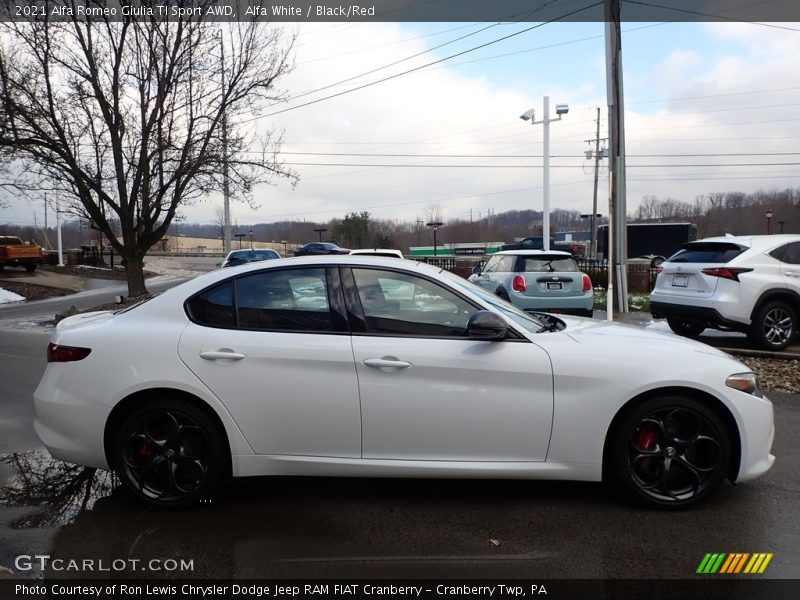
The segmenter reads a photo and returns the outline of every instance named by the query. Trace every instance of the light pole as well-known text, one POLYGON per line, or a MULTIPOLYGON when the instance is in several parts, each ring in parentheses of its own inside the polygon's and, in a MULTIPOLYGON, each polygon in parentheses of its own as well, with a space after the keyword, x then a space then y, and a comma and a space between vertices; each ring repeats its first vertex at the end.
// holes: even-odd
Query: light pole
POLYGON ((284 249, 284 257, 286 257, 287 253, 287 240, 281 240, 282 245, 283 243, 284 249))
POLYGON ((439 221, 426 222, 426 226, 433 228, 434 250, 434 257, 437 256, 437 229, 443 225, 443 223, 439 221))
POLYGON ((253 250, 253 230, 249 230, 250 245, 250 249, 253 250))
POLYGON ((539 124, 543 124, 543 246, 544 250, 550 250, 550 225, 549 180, 550 153, 549 148, 549 123, 561 120, 563 115, 568 113, 569 109, 568 104, 556 104, 556 110, 557 118, 550 120, 549 103, 549 96, 543 96, 543 118, 540 122, 535 120, 535 110, 531 109, 520 115, 520 118, 526 121, 530 120, 532 125, 539 124))
POLYGON ((322 234, 328 230, 325 228, 315 228, 314 231, 318 233, 319 237, 319 242, 322 242, 322 234))
POLYGON ((233 237, 237 237, 239 242, 239 249, 243 248, 242 247, 242 238, 247 234, 241 233, 232 234, 235 236, 233 237))
POLYGON ((771 208, 767 208, 765 212, 765 216, 767 221, 767 235, 771 235, 771 220, 773 216, 773 212, 771 208))
POLYGON ((785 221, 781 220, 782 221, 778 221, 779 229, 779 233, 782 234, 784 233, 784 227, 785 221))

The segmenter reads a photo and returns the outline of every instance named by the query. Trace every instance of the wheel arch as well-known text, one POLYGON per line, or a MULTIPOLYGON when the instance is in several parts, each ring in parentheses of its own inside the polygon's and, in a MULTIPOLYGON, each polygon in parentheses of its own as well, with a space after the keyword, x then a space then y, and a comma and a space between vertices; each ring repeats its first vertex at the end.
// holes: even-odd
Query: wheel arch
POLYGON ((111 453, 114 434, 129 414, 146 403, 166 397, 174 398, 191 404, 206 414, 214 423, 223 439, 225 444, 225 450, 227 475, 231 474, 232 467, 231 454, 231 445, 227 430, 222 420, 214 409, 207 402, 195 395, 183 390, 164 387, 159 387, 136 391, 119 401, 114 407, 106 420, 103 438, 104 451, 107 463, 113 470, 114 462, 111 453))
POLYGON ((608 456, 610 441, 623 418, 629 414, 637 405, 648 399, 661 396, 682 396, 691 398, 704 403, 720 418, 731 438, 733 444, 731 465, 727 477, 731 482, 735 481, 738 476, 741 463, 741 433, 734 417, 730 410, 721 400, 709 393, 694 388, 675 386, 648 390, 628 400, 615 414, 606 432, 603 449, 603 481, 608 480, 608 456))
POLYGON ((751 324, 759 311, 766 303, 774 301, 781 301, 787 303, 795 312, 796 316, 800 316, 800 294, 785 288, 773 288, 762 293, 754 305, 750 315, 751 324))

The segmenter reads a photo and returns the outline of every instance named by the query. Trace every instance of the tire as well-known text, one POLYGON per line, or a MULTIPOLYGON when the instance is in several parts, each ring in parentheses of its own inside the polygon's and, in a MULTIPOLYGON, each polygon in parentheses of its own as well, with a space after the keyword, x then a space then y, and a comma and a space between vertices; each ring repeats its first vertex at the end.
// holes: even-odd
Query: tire
POLYGON ((683 337, 694 338, 698 337, 706 328, 704 324, 698 321, 678 319, 676 318, 668 318, 667 321, 668 325, 673 332, 683 337))
POLYGON ((796 311, 789 305, 781 301, 775 301, 767 303, 758 310, 752 322, 750 332, 750 338, 760 349, 778 351, 783 350, 790 345, 798 330, 798 319, 796 311))
POLYGON ((27 272, 30 273, 34 272, 36 270, 37 266, 36 264, 26 264, 24 267, 27 272))
POLYGON ((504 300, 508 302, 510 302, 510 298, 505 290, 501 288, 502 289, 499 289, 495 292, 497 296, 504 300))
POLYGON ((228 471, 229 459, 226 442, 216 423, 204 412, 192 404, 183 400, 167 398, 147 403, 127 416, 115 433, 112 450, 113 466, 125 487, 140 500, 151 506, 162 508, 186 506, 209 497, 228 471))
POLYGON ((677 396, 662 396, 648 399, 637 405, 620 419, 610 433, 605 460, 608 478, 627 499, 655 508, 671 510, 683 509, 702 501, 714 493, 726 478, 731 465, 733 444, 729 433, 720 417, 704 403, 692 398, 677 396))

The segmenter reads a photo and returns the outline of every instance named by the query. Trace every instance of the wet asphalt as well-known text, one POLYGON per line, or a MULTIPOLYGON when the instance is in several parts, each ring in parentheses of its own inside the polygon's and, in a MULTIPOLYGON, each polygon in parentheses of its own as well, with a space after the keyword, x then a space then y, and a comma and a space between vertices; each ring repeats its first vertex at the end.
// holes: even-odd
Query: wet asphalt
POLYGON ((40 571, 14 568, 17 555, 48 554, 54 558, 101 559, 107 564, 116 559, 181 559, 194 561, 192 571, 175 573, 128 569, 111 575, 123 577, 321 578, 383 577, 478 578, 691 578, 706 552, 773 552, 774 558, 762 578, 800 578, 800 396, 773 393, 777 429, 773 452, 779 457, 773 470, 760 480, 735 486, 726 484, 718 495, 696 509, 675 513, 647 510, 622 503, 601 484, 555 482, 273 478, 232 481, 214 501, 179 511, 159 511, 142 508, 108 475, 51 460, 32 430, 32 393, 45 366, 46 332, 0 329, 0 562, 24 578, 38 575, 40 571))

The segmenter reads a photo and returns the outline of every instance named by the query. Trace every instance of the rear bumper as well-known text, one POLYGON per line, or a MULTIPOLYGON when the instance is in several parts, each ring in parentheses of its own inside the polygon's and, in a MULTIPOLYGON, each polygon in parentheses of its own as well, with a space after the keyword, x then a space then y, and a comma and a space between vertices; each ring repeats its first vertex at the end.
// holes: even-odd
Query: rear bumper
POLYGON ((585 316, 593 310, 594 302, 593 294, 586 294, 578 296, 551 298, 547 297, 528 296, 512 291, 510 301, 517 307, 525 311, 546 312, 552 312, 558 314, 568 314, 580 316, 585 316))
POLYGON ((650 312, 654 318, 676 318, 703 323, 710 327, 731 329, 747 333, 749 329, 749 323, 744 323, 726 318, 715 308, 660 302, 651 300, 650 305, 650 312))

